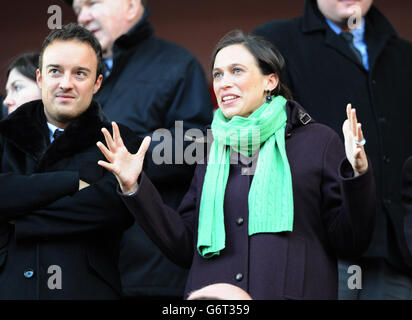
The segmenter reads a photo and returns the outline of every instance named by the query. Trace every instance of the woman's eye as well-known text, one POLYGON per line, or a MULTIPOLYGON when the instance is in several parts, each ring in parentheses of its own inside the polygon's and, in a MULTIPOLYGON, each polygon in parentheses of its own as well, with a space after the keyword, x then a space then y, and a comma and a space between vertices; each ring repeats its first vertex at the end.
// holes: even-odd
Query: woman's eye
POLYGON ((216 72, 213 74, 213 78, 216 79, 221 78, 222 77, 222 73, 220 72, 216 72))
POLYGON ((239 68, 234 68, 233 71, 234 74, 238 74, 242 72, 243 70, 239 68))
POLYGON ((14 89, 15 92, 19 92, 22 88, 23 90, 23 86, 21 85, 15 85, 13 89, 14 89))

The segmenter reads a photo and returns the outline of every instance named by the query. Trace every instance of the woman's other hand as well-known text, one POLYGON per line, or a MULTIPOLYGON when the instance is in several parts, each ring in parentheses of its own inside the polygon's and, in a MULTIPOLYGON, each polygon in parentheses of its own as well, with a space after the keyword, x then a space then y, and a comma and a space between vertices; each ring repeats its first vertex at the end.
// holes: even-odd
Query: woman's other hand
POLYGON ((351 164, 356 176, 357 176, 365 172, 368 168, 368 162, 366 154, 364 149, 364 145, 366 142, 363 135, 361 124, 357 122, 356 111, 349 103, 346 108, 347 118, 344 123, 342 128, 344 136, 345 144, 345 148, 346 156, 351 164))

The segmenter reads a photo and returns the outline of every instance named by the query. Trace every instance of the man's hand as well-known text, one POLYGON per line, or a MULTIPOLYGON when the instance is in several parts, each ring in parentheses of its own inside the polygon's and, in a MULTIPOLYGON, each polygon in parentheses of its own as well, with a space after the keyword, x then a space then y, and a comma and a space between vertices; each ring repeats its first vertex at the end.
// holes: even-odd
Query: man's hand
POLYGON ((143 167, 143 163, 145 155, 150 145, 151 139, 150 137, 145 137, 137 153, 133 154, 129 153, 122 140, 119 129, 116 123, 112 121, 113 133, 113 138, 110 134, 107 129, 103 128, 102 129, 108 148, 100 141, 96 144, 109 162, 102 161, 98 161, 98 164, 113 173, 118 181, 121 189, 124 194, 129 194, 137 191, 138 186, 137 181, 143 167))

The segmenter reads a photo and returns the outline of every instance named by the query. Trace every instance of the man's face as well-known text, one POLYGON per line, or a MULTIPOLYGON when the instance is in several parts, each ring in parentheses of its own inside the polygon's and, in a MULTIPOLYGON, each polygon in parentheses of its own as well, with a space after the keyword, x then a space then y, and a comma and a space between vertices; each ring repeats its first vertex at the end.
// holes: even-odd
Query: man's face
POLYGON ((138 9, 140 13, 143 9, 140 1, 120 0, 73 0, 73 8, 77 16, 78 24, 84 27, 93 33, 99 41, 102 47, 104 59, 112 56, 112 48, 115 40, 123 34, 127 33, 130 28, 130 15, 134 13, 138 9))
POLYGON ((361 16, 365 16, 372 4, 374 0, 317 0, 318 7, 319 9, 325 17, 339 25, 345 24, 351 16, 360 12, 361 16), (353 7, 355 6, 359 7, 357 9, 353 7))
POLYGON ((55 40, 44 50, 42 61, 41 70, 37 69, 37 82, 41 90, 42 100, 44 105, 46 117, 49 122, 63 129, 67 127, 71 121, 78 117, 87 110, 92 100, 93 94, 97 92, 100 87, 102 78, 100 74, 96 82, 97 63, 98 62, 96 54, 93 49, 88 43, 84 43, 74 40, 55 40))

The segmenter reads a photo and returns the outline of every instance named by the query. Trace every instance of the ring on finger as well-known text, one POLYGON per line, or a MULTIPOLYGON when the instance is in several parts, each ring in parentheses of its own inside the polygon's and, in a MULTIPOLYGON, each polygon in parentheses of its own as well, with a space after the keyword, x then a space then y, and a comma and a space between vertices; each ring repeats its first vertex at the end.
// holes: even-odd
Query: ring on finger
POLYGON ((354 143, 359 146, 364 146, 366 143, 366 139, 362 139, 362 140, 354 143))

